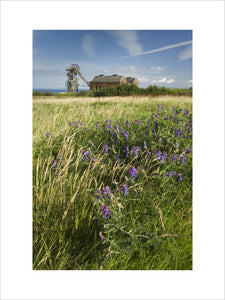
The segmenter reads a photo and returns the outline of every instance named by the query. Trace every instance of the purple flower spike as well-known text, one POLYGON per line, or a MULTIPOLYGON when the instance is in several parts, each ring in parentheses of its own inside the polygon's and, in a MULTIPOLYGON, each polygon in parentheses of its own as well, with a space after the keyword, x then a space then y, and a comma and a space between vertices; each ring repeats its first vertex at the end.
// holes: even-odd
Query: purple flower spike
POLYGON ((100 238, 102 242, 103 241, 105 240, 104 236, 100 234, 100 238))
POLYGON ((62 161, 62 155, 60 155, 59 158, 60 161, 62 161))
POLYGON ((150 155, 150 151, 147 149, 146 148, 146 152, 148 156, 150 155))
POLYGON ((172 161, 175 161, 178 157, 179 156, 175 154, 172 158, 172 161))
POLYGON ((106 219, 110 217, 109 211, 105 212, 104 216, 106 219))
POLYGON ((126 122, 127 127, 129 128, 130 124, 128 120, 126 122))
POLYGON ((90 154, 90 152, 88 151, 82 150, 83 156, 83 160, 87 160, 85 159, 89 158, 90 154))
POLYGON ((108 148, 107 144, 103 144, 105 154, 106 153, 108 153, 108 148))
POLYGON ((157 136, 156 133, 155 129, 153 128, 152 127, 152 131, 154 135, 155 138, 157 136))
POLYGON ((163 157, 160 151, 158 150, 157 149, 156 153, 158 157, 158 159, 160 162, 163 158, 163 157))
POLYGON ((137 175, 137 171, 135 167, 132 166, 129 171, 129 173, 133 180, 134 179, 135 179, 137 175))
POLYGON ((120 158, 119 154, 117 154, 117 158, 119 165, 121 161, 120 162, 120 158))
POLYGON ((127 158, 129 154, 129 146, 126 146, 125 149, 125 154, 127 158))
POLYGON ((128 195, 128 186, 127 188, 126 184, 123 184, 124 193, 124 197, 128 195))
POLYGON ((99 188, 97 191, 97 199, 99 199, 100 201, 101 197, 101 190, 99 188))
POLYGON ((48 136, 50 135, 48 131, 46 134, 46 137, 50 137, 48 136))
POLYGON ((181 156, 180 159, 180 163, 183 164, 184 164, 185 160, 185 156, 181 156))
POLYGON ((57 166, 56 160, 53 160, 53 163, 56 168, 57 166))
POLYGON ((192 147, 189 147, 189 151, 191 154, 192 150, 192 147))
POLYGON ((182 179, 182 173, 178 173, 179 178, 178 181, 178 182, 182 181, 183 177, 182 179))
POLYGON ((171 177, 173 173, 171 171, 166 175, 169 179, 171 177))

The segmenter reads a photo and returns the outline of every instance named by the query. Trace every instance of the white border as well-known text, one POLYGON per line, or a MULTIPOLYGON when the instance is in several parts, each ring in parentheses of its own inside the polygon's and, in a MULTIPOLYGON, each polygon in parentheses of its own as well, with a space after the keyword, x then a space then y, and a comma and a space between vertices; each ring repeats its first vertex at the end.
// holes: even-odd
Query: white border
POLYGON ((1 64, 2 77, 1 84, 1 141, 2 145, 1 170, 1 243, 2 299, 224 299, 224 208, 223 197, 224 175, 223 171, 224 161, 224 89, 224 2, 212 1, 126 1, 122 2, 84 1, 36 1, 32 2, 20 1, 3 1, 1 5, 1 64), (194 271, 116 271, 112 272, 102 271, 32 271, 32 243, 31 239, 32 209, 32 163, 32 29, 193 29, 193 51, 194 55, 193 66, 194 110, 194 271), (17 80, 10 81, 12 69, 16 72, 17 80))

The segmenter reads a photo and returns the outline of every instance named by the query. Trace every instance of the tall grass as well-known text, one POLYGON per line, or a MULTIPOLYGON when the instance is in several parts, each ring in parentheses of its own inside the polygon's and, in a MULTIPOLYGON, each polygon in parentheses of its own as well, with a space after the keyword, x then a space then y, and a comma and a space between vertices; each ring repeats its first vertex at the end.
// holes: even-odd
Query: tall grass
POLYGON ((190 98, 167 97, 155 99, 144 97, 116 98, 106 99, 87 99, 66 101, 37 99, 33 103, 33 269, 38 270, 95 270, 131 270, 135 269, 162 270, 192 269, 192 154, 191 150, 192 140, 191 110, 192 106, 190 98), (133 179, 130 173, 131 166, 137 170, 137 176, 133 179), (103 207, 109 211, 109 216, 104 214, 103 207), (139 152, 135 154, 136 147, 140 147, 139 152), (128 189, 128 194, 125 193, 124 184, 128 189), (181 157, 185 157, 184 163, 181 162, 181 157), (177 130, 183 131, 179 136, 177 130), (129 153, 125 150, 128 145, 129 153), (177 159, 172 161, 175 154, 177 159), (153 127, 157 133, 155 137, 153 127), (125 132, 129 132, 128 138, 125 132))

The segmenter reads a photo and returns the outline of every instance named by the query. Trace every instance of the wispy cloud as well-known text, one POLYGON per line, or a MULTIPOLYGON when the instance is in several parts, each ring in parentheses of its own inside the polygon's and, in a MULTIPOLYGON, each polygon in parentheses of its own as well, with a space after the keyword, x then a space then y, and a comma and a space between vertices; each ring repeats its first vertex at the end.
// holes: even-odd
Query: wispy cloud
POLYGON ((85 53, 86 55, 87 53, 88 57, 94 57, 95 55, 95 51, 94 40, 91 34, 88 33, 84 35, 82 42, 82 49, 85 53))
POLYGON ((152 66, 150 69, 151 72, 155 72, 158 73, 163 71, 168 67, 164 66, 152 66))
POLYGON ((159 52, 164 51, 175 48, 187 45, 192 44, 192 40, 183 42, 170 45, 168 45, 164 47, 159 48, 148 51, 144 51, 144 52, 130 54, 130 56, 124 56, 118 58, 127 58, 131 56, 137 56, 146 55, 159 52))
POLYGON ((152 80, 152 83, 165 83, 170 84, 175 82, 175 80, 173 79, 167 79, 165 76, 164 78, 157 80, 152 80))
POLYGON ((118 45, 126 49, 128 52, 130 56, 135 56, 140 55, 143 53, 142 46, 139 41, 139 39, 137 31, 117 30, 119 31, 109 31, 108 33, 113 37, 114 37, 118 45))
POLYGON ((190 45, 182 51, 181 52, 179 55, 179 59, 180 61, 184 61, 189 59, 192 58, 192 45, 190 45))

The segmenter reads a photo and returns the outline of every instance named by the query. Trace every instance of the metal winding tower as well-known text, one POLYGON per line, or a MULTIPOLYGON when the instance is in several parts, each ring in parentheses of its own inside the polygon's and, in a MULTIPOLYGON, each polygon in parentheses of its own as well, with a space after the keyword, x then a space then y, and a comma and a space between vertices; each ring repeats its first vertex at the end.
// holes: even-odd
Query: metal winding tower
POLYGON ((79 65, 75 64, 71 64, 71 66, 70 67, 66 69, 67 73, 66 90, 66 92, 78 92, 78 85, 79 87, 78 80, 78 76, 89 86, 90 86, 89 82, 85 79, 83 75, 81 74, 79 65))

